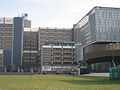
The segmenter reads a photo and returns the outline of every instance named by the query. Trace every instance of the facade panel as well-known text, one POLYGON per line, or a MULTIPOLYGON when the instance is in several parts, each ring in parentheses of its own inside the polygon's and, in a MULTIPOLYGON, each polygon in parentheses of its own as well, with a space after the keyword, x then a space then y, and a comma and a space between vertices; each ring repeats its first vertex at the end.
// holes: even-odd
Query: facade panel
POLYGON ((74 57, 76 56, 74 56, 75 54, 75 50, 74 43, 48 43, 42 47, 42 53, 41 58, 42 56, 41 60, 42 70, 43 72, 54 73, 59 73, 57 72, 62 73, 71 73, 69 72, 73 69, 76 69, 76 61, 74 57))
POLYGON ((73 32, 72 34, 72 29, 62 29, 52 28, 54 29, 50 28, 39 28, 39 44, 40 42, 39 48, 40 48, 47 42, 72 42, 73 38, 72 39, 73 34, 72 36, 73 32))
POLYGON ((38 56, 39 58, 38 53, 38 29, 36 28, 37 29, 31 28, 24 28, 23 44, 23 53, 22 62, 24 67, 29 67, 30 70, 30 67, 38 67, 39 61, 40 63, 38 56))
POLYGON ((4 50, 3 53, 3 66, 6 67, 11 67, 12 62, 11 64, 11 62, 12 50, 4 50))
POLYGON ((13 65, 17 66, 21 66, 22 62, 22 54, 23 40, 23 19, 20 17, 15 17, 14 20, 14 33, 13 46, 13 53, 12 54, 13 58, 12 56, 13 61, 13 65))

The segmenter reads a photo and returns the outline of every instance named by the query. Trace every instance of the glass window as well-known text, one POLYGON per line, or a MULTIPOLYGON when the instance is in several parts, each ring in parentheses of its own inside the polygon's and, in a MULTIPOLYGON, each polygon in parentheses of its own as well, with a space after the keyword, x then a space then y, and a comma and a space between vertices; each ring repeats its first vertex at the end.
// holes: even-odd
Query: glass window
POLYGON ((107 20, 107 24, 109 25, 109 20, 107 20))
POLYGON ((106 19, 104 19, 104 25, 108 24, 106 23, 106 19))
POLYGON ((109 12, 109 18, 112 18, 112 12, 109 12))
POLYGON ((98 19, 98 24, 101 25, 101 19, 98 19))

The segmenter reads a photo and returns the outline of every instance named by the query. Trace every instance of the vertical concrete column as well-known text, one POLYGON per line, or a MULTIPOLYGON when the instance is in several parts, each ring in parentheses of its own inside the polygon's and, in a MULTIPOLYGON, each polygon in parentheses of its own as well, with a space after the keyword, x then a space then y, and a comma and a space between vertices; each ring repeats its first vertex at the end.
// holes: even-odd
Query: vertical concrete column
POLYGON ((30 70, 31 73, 33 73, 33 67, 31 67, 30 70))
POLYGON ((7 68, 5 66, 4 71, 5 72, 7 72, 7 68))
POLYGON ((17 71, 18 72, 20 72, 20 68, 18 66, 17 71))
POLYGON ((38 72, 40 75, 41 68, 42 67, 38 67, 38 72))
POLYGON ((53 75, 53 60, 51 63, 51 72, 53 75))
POLYGON ((77 68, 77 74, 80 75, 80 68, 77 68))

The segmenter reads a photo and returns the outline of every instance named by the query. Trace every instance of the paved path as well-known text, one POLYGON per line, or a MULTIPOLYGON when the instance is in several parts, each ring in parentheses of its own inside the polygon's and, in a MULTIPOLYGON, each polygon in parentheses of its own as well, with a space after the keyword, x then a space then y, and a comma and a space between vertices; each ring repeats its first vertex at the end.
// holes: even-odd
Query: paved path
POLYGON ((84 74, 80 76, 102 76, 109 77, 109 73, 91 73, 89 74, 84 74))

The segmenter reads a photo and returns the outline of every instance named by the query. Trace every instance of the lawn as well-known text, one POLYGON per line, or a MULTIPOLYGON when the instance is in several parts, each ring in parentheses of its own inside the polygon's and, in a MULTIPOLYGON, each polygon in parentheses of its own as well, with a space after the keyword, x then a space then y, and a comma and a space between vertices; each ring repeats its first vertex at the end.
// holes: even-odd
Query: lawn
POLYGON ((61 75, 63 76, 57 75, 27 75, 29 76, 25 75, 0 75, 0 90, 120 90, 120 80, 110 80, 106 77, 97 77, 81 76, 65 76, 61 75))

